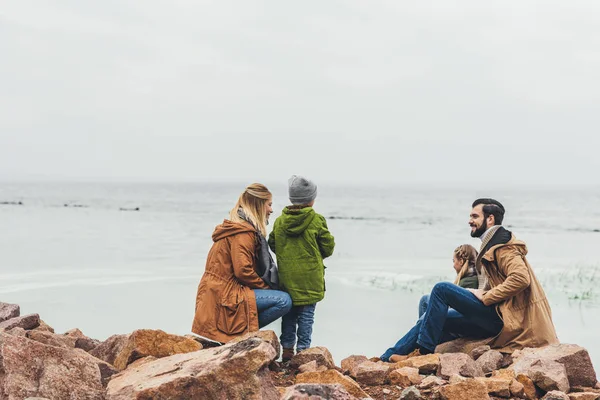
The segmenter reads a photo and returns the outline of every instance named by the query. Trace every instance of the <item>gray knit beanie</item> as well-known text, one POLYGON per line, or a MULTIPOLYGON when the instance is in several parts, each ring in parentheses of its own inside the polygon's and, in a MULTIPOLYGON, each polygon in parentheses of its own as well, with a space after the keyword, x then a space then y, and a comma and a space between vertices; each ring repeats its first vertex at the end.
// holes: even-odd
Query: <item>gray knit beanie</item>
POLYGON ((301 205, 308 204, 316 198, 317 194, 317 186, 311 181, 301 176, 293 175, 288 181, 289 191, 289 199, 293 205, 301 205))

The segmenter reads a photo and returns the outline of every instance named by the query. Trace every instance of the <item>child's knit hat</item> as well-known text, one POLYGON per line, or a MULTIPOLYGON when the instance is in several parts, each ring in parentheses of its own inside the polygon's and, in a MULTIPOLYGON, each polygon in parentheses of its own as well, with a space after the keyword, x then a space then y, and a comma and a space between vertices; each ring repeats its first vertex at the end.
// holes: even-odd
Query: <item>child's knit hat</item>
POLYGON ((301 205, 308 204, 316 198, 317 194, 317 186, 311 181, 301 176, 293 175, 288 181, 289 191, 289 199, 293 205, 301 205))

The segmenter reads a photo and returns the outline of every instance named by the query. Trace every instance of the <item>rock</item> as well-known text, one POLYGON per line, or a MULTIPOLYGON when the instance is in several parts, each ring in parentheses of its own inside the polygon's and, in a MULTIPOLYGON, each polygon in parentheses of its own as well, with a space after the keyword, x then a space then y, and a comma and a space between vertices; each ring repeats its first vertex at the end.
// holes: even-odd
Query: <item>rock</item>
POLYGON ((312 360, 314 361, 311 361, 298 367, 298 371, 301 373, 308 372, 315 372, 317 369, 317 364, 316 360, 312 360))
POLYGON ((42 320, 40 318, 40 322, 38 327, 34 328, 34 330, 45 331, 52 333, 55 333, 55 330, 50 326, 42 320))
POLYGON ((423 390, 429 389, 446 384, 448 382, 436 376, 426 376, 421 382, 418 387, 423 390))
POLYGON ((335 366, 332 355, 327 348, 323 347, 313 347, 302 351, 292 357, 290 361, 290 367, 296 369, 301 365, 309 362, 315 360, 318 365, 323 365, 329 369, 335 368, 335 366))
POLYGON ((26 331, 22 328, 20 327, 16 327, 9 330, 3 331, 6 333, 15 336, 26 337, 28 331, 26 331))
POLYGON ((63 335, 58 335, 48 331, 32 330, 31 331, 27 331, 26 335, 29 339, 52 346, 67 348, 75 348, 76 339, 71 337, 67 337, 63 335))
POLYGON ((386 395, 388 395, 392 392, 390 391, 392 390, 386 388, 382 389, 382 393, 386 395))
POLYGON ((272 345, 256 336, 243 341, 194 352, 177 354, 130 367, 117 375, 109 382, 106 394, 106 400, 153 399, 188 399, 275 400, 280 398, 279 392, 272 383, 269 375, 268 366, 276 358, 276 352, 272 345))
POLYGON ((356 378, 356 372, 353 372, 360 364, 366 361, 370 361, 363 355, 351 355, 341 361, 341 369, 344 374, 348 374, 356 378))
POLYGON ((119 369, 125 369, 127 365, 136 360, 148 356, 153 356, 157 358, 167 357, 172 355, 197 351, 202 349, 202 345, 193 340, 177 335, 168 334, 161 330, 153 330, 143 329, 134 331, 128 338, 121 350, 117 355, 114 361, 114 366, 119 369))
POLYGON ((91 351, 90 350, 90 354, 110 364, 114 365, 116 357, 121 351, 125 345, 127 341, 129 335, 120 334, 122 335, 116 335, 110 336, 107 340, 103 342, 91 351))
POLYGON ((502 353, 503 357, 502 361, 500 364, 499 368, 506 368, 513 364, 513 359, 512 354, 504 353, 502 353))
POLYGON ((104 362, 93 357, 81 350, 46 345, 26 338, 0 333, 0 392, 6 399, 20 399, 30 397, 46 397, 50 399, 104 399, 104 385, 116 370, 104 362))
POLYGON ((87 352, 90 352, 101 344, 101 342, 95 339, 94 339, 86 337, 82 338, 77 338, 75 344, 75 348, 79 348, 87 352))
POLYGON ((286 389, 281 398, 281 400, 329 400, 327 399, 336 400, 356 400, 356 398, 347 392, 342 385, 336 384, 297 384, 286 389))
POLYGON ((341 384, 348 393, 360 399, 367 398, 369 397, 360 387, 355 381, 337 371, 337 370, 330 369, 322 372, 313 372, 303 373, 296 376, 296 384, 303 383, 330 384, 341 384))
POLYGON ((37 314, 29 314, 29 315, 17 317, 10 319, 0 323, 0 331, 5 330, 9 330, 13 328, 18 327, 22 328, 25 330, 30 330, 35 328, 39 326, 40 322, 39 315, 37 314))
POLYGON ((402 387, 408 387, 413 385, 417 385, 421 383, 423 379, 419 373, 419 371, 417 368, 409 367, 404 367, 392 371, 389 375, 389 379, 391 384, 398 385, 402 387))
MULTIPOLYGON (((281 348, 279 340, 275 332, 271 330, 260 330, 252 332, 246 334, 235 338, 228 342, 229 344, 239 342, 251 337, 257 337, 261 339, 266 342, 270 343, 276 351, 276 359, 279 359, 281 352, 281 348)), ((212 347, 214 346, 208 346, 206 348, 212 347)), ((202 348, 205 348, 204 344, 202 348)), ((187 335, 184 337, 188 337, 187 335)))
POLYGON ((378 363, 369 361, 365 361, 359 365, 356 369, 356 379, 359 383, 371 386, 376 385, 382 385, 385 381, 389 372, 389 365, 386 365, 386 363, 378 363))
POLYGON ((420 392, 416 387, 412 386, 408 387, 402 391, 399 400, 418 400, 422 399, 420 392))
POLYGON ((591 392, 579 392, 577 393, 570 393, 568 394, 569 400, 596 400, 600 398, 600 394, 599 393, 591 392))
POLYGON ((489 397, 486 384, 476 379, 467 379, 466 381, 440 387, 439 392, 443 400, 489 400, 489 397))
POLYGON ((541 399, 544 400, 569 400, 569 396, 568 395, 560 391, 550 391, 541 399))
POLYGON ((487 339, 480 339, 476 340, 465 338, 460 338, 447 342, 443 343, 437 346, 434 353, 464 353, 470 355, 473 350, 478 347, 487 345, 490 342, 491 338, 487 339))
POLYGON ((482 355, 491 349, 489 345, 483 345, 477 347, 470 352, 471 357, 475 360, 476 360, 482 355))
POLYGON ((522 373, 526 373, 530 366, 538 360, 556 361, 564 365, 565 367, 570 386, 580 386, 593 387, 597 384, 596 374, 589 355, 585 348, 571 344, 557 344, 548 346, 541 348, 526 348, 520 351, 513 353, 514 363, 510 368, 514 369, 517 374, 522 373))
POLYGON ((396 369, 404 367, 413 367, 419 369, 420 374, 430 374, 436 372, 440 364, 440 356, 437 354, 430 354, 426 355, 413 357, 407 359, 396 363, 391 366, 390 370, 396 369))
POLYGON ((453 374, 448 380, 450 384, 453 384, 467 381, 468 378, 462 376, 457 374, 453 374))
POLYGON ((0 302, 0 323, 20 316, 20 307, 19 305, 0 302))
POLYGON ((524 385, 519 382, 515 379, 512 379, 509 388, 512 397, 522 398, 526 398, 524 389, 524 385))
POLYGON ((520 383, 524 386, 524 389, 525 399, 532 400, 538 399, 537 392, 536 388, 532 380, 527 375, 523 374, 520 374, 516 375, 515 380, 520 383))
POLYGON ((485 384, 486 384, 488 394, 500 397, 509 398, 511 394, 510 388, 511 380, 507 379, 499 378, 475 378, 485 384))
POLYGON ((437 375, 444 379, 449 379, 452 375, 457 374, 467 377, 480 377, 484 375, 480 368, 472 358, 466 354, 462 353, 449 353, 447 354, 441 354, 439 357, 440 363, 437 371, 437 375))
POLYGON ((510 379, 514 379, 516 376, 515 371, 511 369, 498 369, 500 370, 493 371, 491 375, 491 377, 500 378, 510 379))
POLYGON ((570 387, 565 368, 562 364, 554 361, 544 360, 538 360, 531 365, 532 366, 528 369, 527 374, 535 384, 537 386, 541 389, 547 392, 552 391, 560 391, 565 393, 569 391, 570 387))
POLYGON ((477 358, 475 362, 478 368, 482 370, 483 374, 487 374, 500 368, 504 358, 502 354, 498 351, 494 350, 489 350, 477 358))

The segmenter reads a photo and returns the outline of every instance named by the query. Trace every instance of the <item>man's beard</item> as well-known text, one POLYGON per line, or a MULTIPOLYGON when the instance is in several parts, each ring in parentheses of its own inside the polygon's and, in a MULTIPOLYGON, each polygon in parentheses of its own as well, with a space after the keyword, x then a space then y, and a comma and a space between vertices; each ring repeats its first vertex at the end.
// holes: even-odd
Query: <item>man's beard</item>
POLYGON ((475 237, 479 238, 480 237, 484 234, 487 229, 487 222, 488 221, 484 220, 482 225, 474 231, 471 232, 471 237, 475 237))

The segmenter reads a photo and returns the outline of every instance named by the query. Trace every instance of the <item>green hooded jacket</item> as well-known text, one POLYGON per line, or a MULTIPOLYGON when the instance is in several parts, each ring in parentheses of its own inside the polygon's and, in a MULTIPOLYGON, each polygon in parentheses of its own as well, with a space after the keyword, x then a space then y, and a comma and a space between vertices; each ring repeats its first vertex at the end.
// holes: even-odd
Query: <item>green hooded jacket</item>
POLYGON ((301 209, 286 207, 275 221, 273 230, 269 236, 268 242, 271 249, 276 255, 278 265, 280 285, 281 289, 289 293, 295 306, 314 304, 323 299, 325 292, 324 269, 323 259, 332 255, 335 245, 334 238, 329 231, 324 217, 314 211, 313 207, 306 207, 301 209))

